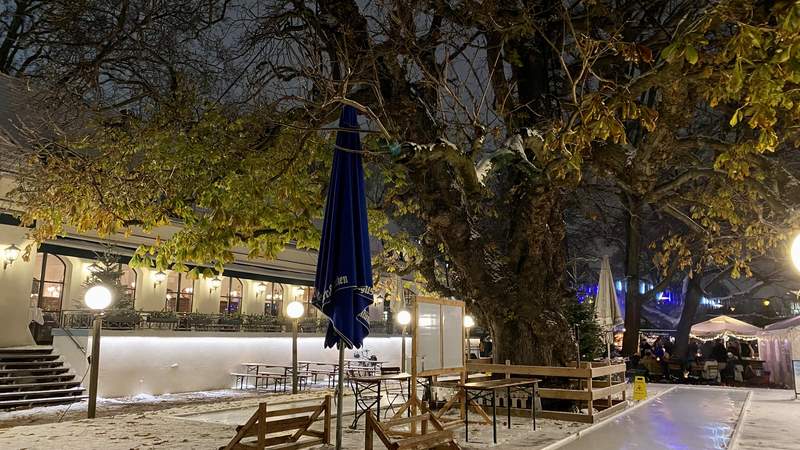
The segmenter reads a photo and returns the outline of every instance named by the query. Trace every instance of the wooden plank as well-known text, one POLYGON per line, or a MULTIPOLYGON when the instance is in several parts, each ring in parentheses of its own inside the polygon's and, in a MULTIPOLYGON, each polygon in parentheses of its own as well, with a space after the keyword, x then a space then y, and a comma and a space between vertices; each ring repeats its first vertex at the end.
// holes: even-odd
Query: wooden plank
POLYGON ((598 412, 593 415, 594 422, 596 422, 623 410, 627 407, 627 402, 620 402, 616 404, 603 410, 598 412))
POLYGON ((590 370, 593 378, 607 375, 626 372, 626 364, 617 364, 613 365, 600 367, 592 367, 590 370))
POLYGON ((539 416, 545 418, 555 420, 576 422, 587 423, 592 423, 592 417, 586 414, 572 413, 568 412, 554 411, 545 410, 538 413, 539 416))
POLYGON ((454 375, 461 374, 465 370, 462 366, 458 368, 448 368, 434 369, 422 371, 418 372, 417 377, 441 376, 444 375, 454 375))
POLYGON ((258 448, 263 449, 266 445, 266 436, 267 432, 266 427, 266 402, 259 403, 258 412, 259 420, 257 421, 256 426, 258 431, 257 435, 258 443, 258 448))
POLYGON ((537 384, 542 381, 539 379, 509 378, 504 379, 501 379, 485 381, 478 381, 465 383, 462 387, 472 390, 491 390, 537 384))
POLYGON ((447 430, 443 431, 438 431, 433 433, 423 434, 403 439, 397 442, 397 450, 424 448, 433 448, 437 446, 453 440, 453 435, 452 431, 447 430))
POLYGON ((584 378, 591 376, 591 369, 583 368, 558 367, 542 366, 528 366, 516 365, 508 367, 503 364, 494 364, 472 363, 467 363, 467 370, 471 372, 484 372, 501 373, 505 374, 507 372, 519 375, 533 375, 547 377, 584 378))
POLYGON ((280 410, 268 411, 265 416, 266 418, 282 416, 304 413, 314 412, 321 406, 317 405, 312 406, 299 407, 280 410))
POLYGON ((298 428, 302 428, 306 425, 311 423, 308 416, 304 416, 300 417, 296 417, 276 420, 266 422, 267 432, 271 434, 281 432, 292 430, 297 430, 298 428))
POLYGON ((381 423, 381 424, 384 429, 392 428, 393 427, 406 424, 417 421, 428 420, 430 419, 430 413, 426 413, 421 415, 388 420, 381 423))
POLYGON ((563 399, 570 400, 576 400, 587 401, 592 399, 592 393, 586 390, 568 389, 544 388, 539 388, 537 391, 539 397, 542 398, 563 399))
POLYGON ((258 450, 258 447, 254 445, 242 444, 243 443, 238 443, 231 447, 232 450, 258 450))
POLYGON ((326 445, 329 445, 331 440, 331 395, 326 395, 324 399, 325 410, 323 418, 324 418, 323 440, 326 445))
POLYGON ((248 420, 245 425, 237 427, 237 433, 234 437, 223 449, 226 450, 234 450, 241 439, 244 438, 249 429, 253 426, 259 418, 259 414, 261 410, 261 402, 259 408, 248 420))
POLYGON ((625 391, 627 387, 627 383, 621 383, 613 385, 607 387, 596 389, 593 388, 591 392, 591 397, 593 400, 614 395, 625 391))

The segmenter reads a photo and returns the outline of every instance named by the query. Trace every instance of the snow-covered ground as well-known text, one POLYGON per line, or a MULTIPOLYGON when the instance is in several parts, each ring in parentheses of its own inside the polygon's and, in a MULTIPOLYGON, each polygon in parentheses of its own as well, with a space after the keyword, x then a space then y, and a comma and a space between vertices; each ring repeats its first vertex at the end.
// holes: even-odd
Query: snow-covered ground
MULTIPOLYGON (((148 449, 152 448, 173 449, 213 449, 226 444, 234 434, 235 425, 228 423, 217 423, 206 420, 222 411, 250 408, 254 411, 259 400, 275 403, 312 401, 325 393, 320 392, 262 397, 229 398, 224 392, 211 393, 179 394, 167 397, 128 399, 133 405, 118 408, 118 415, 90 420, 78 420, 8 428, 0 430, 0 449, 148 449)), ((738 443, 738 449, 800 449, 800 432, 795 425, 800 419, 800 401, 794 401, 791 391, 755 390, 746 415, 738 443)), ((587 428, 587 425, 539 419, 537 431, 531 431, 530 422, 520 417, 513 418, 511 431, 505 427, 505 419, 498 416, 498 445, 492 445, 490 426, 472 424, 470 428, 470 443, 463 441, 463 427, 457 430, 457 439, 465 449, 480 449, 489 448, 501 450, 534 449, 544 448, 587 428)), ((0 421, 20 421, 27 417, 40 420, 45 416, 57 421, 57 407, 0 414, 0 421)), ((344 429, 344 447, 350 449, 363 449, 363 418, 357 430, 344 429)), ((652 397, 672 386, 648 385, 648 392, 652 397)), ((107 400, 100 403, 100 409, 113 407, 113 402, 125 403, 119 400, 107 400)), ((72 406, 84 410, 86 406, 72 406)))
POLYGON ((739 450, 795 450, 800 448, 800 405, 800 400, 795 400, 795 394, 789 390, 754 389, 750 406, 745 412, 741 433, 735 448, 739 450))

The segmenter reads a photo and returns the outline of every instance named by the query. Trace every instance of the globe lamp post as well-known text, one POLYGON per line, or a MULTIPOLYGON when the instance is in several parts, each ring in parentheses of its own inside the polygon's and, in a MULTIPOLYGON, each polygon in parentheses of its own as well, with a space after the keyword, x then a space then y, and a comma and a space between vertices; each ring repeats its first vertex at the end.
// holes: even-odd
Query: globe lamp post
POLYGON ((93 419, 96 415, 96 407, 100 351, 100 341, 103 311, 111 304, 112 298, 112 293, 108 288, 102 285, 94 285, 87 290, 84 297, 84 301, 87 307, 95 311, 95 315, 93 323, 92 346, 90 361, 89 403, 87 412, 88 418, 93 419))
POLYGON ((470 315, 465 315, 463 319, 463 324, 465 329, 467 344, 467 359, 469 360, 471 357, 471 351, 470 332, 471 328, 475 326, 474 318, 470 315))
POLYGON ((406 371, 406 335, 407 327, 411 321, 411 314, 406 310, 401 310, 396 317, 398 324, 400 324, 402 328, 401 337, 401 370, 404 374, 406 371))
POLYGON ((302 303, 298 301, 292 301, 287 306, 287 316, 292 319, 292 394, 298 394, 298 352, 297 348, 298 334, 298 319, 304 314, 304 307, 302 303))

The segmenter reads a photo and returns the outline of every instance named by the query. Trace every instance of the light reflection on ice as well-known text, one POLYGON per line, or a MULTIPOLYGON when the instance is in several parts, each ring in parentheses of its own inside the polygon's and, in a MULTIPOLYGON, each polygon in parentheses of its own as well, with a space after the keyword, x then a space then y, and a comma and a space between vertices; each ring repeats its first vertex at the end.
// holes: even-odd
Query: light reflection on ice
POLYGON ((678 387, 651 402, 617 417, 585 434, 579 439, 560 448, 567 450, 722 450, 726 449, 743 404, 747 395, 747 391, 727 389, 710 389, 678 387))

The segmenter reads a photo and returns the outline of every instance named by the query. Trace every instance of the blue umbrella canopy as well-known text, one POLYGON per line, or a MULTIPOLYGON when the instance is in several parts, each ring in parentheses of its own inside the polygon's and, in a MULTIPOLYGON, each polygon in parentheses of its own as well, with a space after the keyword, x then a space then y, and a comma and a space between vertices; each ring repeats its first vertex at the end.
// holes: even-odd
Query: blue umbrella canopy
POLYGON ((327 201, 325 210, 315 283, 315 292, 312 303, 330 319, 325 341, 325 347, 333 347, 342 340, 347 348, 360 348, 369 332, 368 308, 373 302, 371 260, 368 231, 364 176, 356 110, 350 106, 344 106, 339 123, 327 201))

